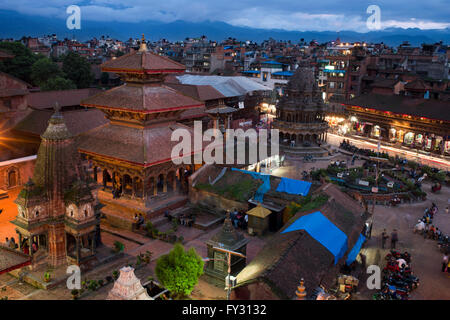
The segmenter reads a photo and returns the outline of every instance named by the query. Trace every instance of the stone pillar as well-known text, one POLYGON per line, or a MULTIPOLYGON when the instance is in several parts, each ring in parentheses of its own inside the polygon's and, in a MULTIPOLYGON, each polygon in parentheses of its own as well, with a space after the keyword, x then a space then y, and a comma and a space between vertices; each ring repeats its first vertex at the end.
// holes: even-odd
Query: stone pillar
POLYGON ((134 199, 136 195, 136 184, 135 180, 137 179, 133 178, 132 179, 132 192, 131 197, 134 199))
POLYGON ((21 252, 22 250, 22 236, 20 232, 19 233, 17 229, 16 232, 18 235, 18 247, 21 252))
POLYGON ((166 193, 167 191, 167 175, 165 175, 167 174, 163 175, 163 192, 166 193))
POLYGON ((153 191, 153 195, 156 196, 158 192, 158 188, 157 183, 158 183, 157 178, 154 178, 153 181, 153 185, 154 189, 153 191))
POLYGON ((65 246, 65 251, 67 257, 68 254, 68 243, 67 234, 68 233, 64 232, 65 246))
POLYGON ((33 258, 32 242, 33 235, 29 235, 28 241, 29 253, 30 257, 33 258))
POLYGON ((80 238, 78 236, 74 239, 76 239, 76 258, 78 264, 80 261, 81 254, 80 253, 80 238))
POLYGON ((431 152, 434 152, 435 151, 436 143, 436 137, 434 137, 432 138, 431 147, 431 152))
POLYGON ((91 252, 93 256, 95 253, 95 233, 93 233, 90 235, 91 243, 91 252))

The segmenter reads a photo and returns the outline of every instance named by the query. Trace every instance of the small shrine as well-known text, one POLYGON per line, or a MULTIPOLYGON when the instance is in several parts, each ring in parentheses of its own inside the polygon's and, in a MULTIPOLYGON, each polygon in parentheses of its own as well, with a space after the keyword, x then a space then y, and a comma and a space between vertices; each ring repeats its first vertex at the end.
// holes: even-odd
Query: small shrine
MULTIPOLYGON (((221 248, 243 254, 245 257, 247 244, 249 240, 245 238, 243 234, 239 232, 233 227, 230 216, 228 213, 221 229, 221 230, 214 235, 211 239, 206 242, 208 259, 210 260, 205 267, 205 274, 209 275, 213 282, 222 286, 225 282, 225 278, 228 274, 228 260, 227 253, 219 251, 214 248, 221 248)), ((238 274, 246 265, 246 258, 240 257, 235 255, 231 255, 231 275, 234 276, 238 274)))
POLYGON ((86 170, 82 166, 80 157, 75 146, 74 138, 68 130, 62 115, 56 106, 55 112, 49 121, 48 127, 41 137, 41 142, 37 156, 33 178, 23 188, 15 201, 18 208, 18 215, 12 222, 17 228, 19 250, 30 255, 32 264, 44 261, 54 267, 67 263, 80 265, 95 257, 96 248, 100 243, 100 236, 99 219, 92 188, 88 182, 86 170))
POLYGON ((269 230, 269 217, 272 212, 268 209, 264 207, 258 202, 258 205, 247 212, 248 218, 248 231, 250 235, 256 234, 260 236, 264 234, 265 232, 269 230))
POLYGON ((146 288, 143 287, 140 280, 136 276, 134 272, 134 268, 130 267, 123 267, 120 271, 119 277, 115 282, 113 287, 107 296, 107 300, 153 300, 148 294, 146 288))

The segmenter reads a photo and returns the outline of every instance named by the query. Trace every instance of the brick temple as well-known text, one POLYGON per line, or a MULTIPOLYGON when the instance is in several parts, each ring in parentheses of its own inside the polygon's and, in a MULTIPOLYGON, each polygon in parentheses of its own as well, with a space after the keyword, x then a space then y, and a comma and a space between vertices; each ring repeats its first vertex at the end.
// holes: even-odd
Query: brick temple
POLYGON ((18 215, 12 222, 16 227, 19 240, 19 249, 30 256, 32 264, 46 263, 54 267, 68 263, 82 264, 95 257, 95 250, 100 241, 99 221, 91 186, 88 182, 87 172, 82 166, 80 156, 77 151, 74 138, 68 130, 61 113, 57 109, 49 121, 48 127, 41 137, 41 143, 38 153, 33 177, 23 188, 15 201, 18 207, 18 215))

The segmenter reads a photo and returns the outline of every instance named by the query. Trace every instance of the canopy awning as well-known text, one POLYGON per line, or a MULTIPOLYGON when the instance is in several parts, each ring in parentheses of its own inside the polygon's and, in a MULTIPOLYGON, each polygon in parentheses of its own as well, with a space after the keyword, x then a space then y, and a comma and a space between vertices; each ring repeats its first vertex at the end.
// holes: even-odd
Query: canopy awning
POLYGON ((312 237, 321 244, 335 256, 335 265, 345 254, 348 247, 348 238, 346 234, 335 225, 319 211, 300 217, 284 230, 282 233, 285 233, 300 230, 304 230, 312 237))
POLYGON ((271 214, 271 212, 269 209, 265 208, 260 205, 259 205, 254 208, 248 211, 247 210, 247 214, 253 216, 261 218, 264 218, 271 214))
POLYGON ((276 191, 280 192, 284 192, 290 194, 298 194, 304 196, 306 196, 308 193, 312 184, 309 182, 305 181, 286 178, 283 177, 276 190, 276 191))
POLYGON ((366 239, 364 235, 360 234, 358 239, 357 241, 350 252, 347 257, 346 264, 349 265, 354 262, 356 258, 361 249, 362 246, 365 240, 366 239))

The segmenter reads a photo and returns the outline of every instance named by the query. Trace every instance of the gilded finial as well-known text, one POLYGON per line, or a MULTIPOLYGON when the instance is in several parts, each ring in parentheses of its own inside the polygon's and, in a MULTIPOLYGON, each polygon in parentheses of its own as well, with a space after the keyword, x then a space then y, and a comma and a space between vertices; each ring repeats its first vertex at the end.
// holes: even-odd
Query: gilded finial
POLYGON ((144 32, 142 35, 141 42, 140 46, 139 51, 147 51, 146 40, 145 42, 145 37, 144 32))
POLYGON ((307 294, 306 292, 306 288, 304 286, 304 279, 302 278, 301 277, 300 284, 297 288, 297 291, 295 293, 297 297, 297 300, 305 300, 307 294))

